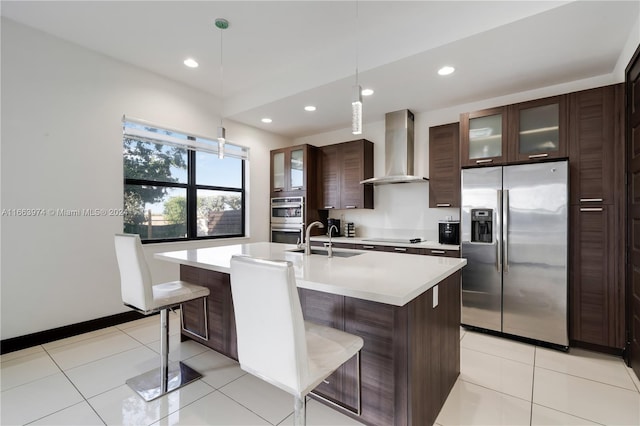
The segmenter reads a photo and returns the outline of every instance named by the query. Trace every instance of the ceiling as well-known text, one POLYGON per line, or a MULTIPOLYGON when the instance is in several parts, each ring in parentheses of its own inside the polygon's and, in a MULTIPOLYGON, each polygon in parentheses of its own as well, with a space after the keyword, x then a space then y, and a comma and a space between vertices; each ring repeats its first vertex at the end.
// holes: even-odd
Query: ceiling
POLYGON ((360 86, 376 90, 373 96, 364 98, 364 123, 382 120, 386 112, 407 108, 417 113, 611 73, 640 14, 640 1, 303 1, 1 1, 2 16, 222 98, 223 117, 290 137, 298 137, 351 126, 350 103, 357 61, 360 86), (221 31, 214 27, 214 18, 226 18, 230 23, 222 41, 223 79, 220 73, 221 31), (436 74, 442 65, 453 65, 457 72, 445 78, 436 74), (201 65, 191 70, 181 63, 191 56, 201 65), (318 106, 314 113, 303 111, 304 105, 318 106), (264 125, 259 119, 269 116, 274 122, 264 125))

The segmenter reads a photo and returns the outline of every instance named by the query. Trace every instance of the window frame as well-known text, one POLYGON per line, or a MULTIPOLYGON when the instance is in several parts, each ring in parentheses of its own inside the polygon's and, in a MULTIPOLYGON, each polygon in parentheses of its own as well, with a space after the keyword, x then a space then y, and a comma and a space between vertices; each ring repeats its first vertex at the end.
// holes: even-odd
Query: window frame
MULTIPOLYGON (((126 177, 123 169, 123 197, 126 185, 149 186, 168 188, 180 188, 186 190, 186 227, 187 237, 163 238, 141 239, 142 244, 148 244, 205 240, 213 240, 246 237, 246 163, 247 159, 241 157, 241 187, 237 188, 211 185, 197 184, 196 179, 196 154, 201 153, 211 154, 211 151, 200 150, 187 145, 183 147, 187 152, 187 183, 170 182, 126 177), (198 190, 210 190, 240 194, 241 200, 241 232, 237 234, 217 235, 208 235, 198 236, 197 196, 198 190)), ((158 139, 152 142, 166 146, 176 146, 158 139)), ((136 139, 134 136, 123 135, 122 145, 124 146, 124 138, 136 139)), ((123 220, 123 231, 125 224, 123 220)))

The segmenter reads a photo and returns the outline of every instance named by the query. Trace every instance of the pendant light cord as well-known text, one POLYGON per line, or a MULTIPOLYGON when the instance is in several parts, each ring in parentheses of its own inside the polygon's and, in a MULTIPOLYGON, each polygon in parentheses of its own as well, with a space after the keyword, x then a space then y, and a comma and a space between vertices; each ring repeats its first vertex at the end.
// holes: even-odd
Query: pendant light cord
POLYGON ((224 79, 223 56, 223 36, 224 30, 220 28, 220 97, 221 101, 220 122, 220 127, 224 127, 223 126, 224 99, 223 84, 224 79))
POLYGON ((356 38, 355 42, 356 46, 356 73, 355 71, 356 79, 356 87, 358 84, 358 75, 359 71, 358 67, 359 59, 359 7, 358 0, 355 1, 356 11, 356 38))

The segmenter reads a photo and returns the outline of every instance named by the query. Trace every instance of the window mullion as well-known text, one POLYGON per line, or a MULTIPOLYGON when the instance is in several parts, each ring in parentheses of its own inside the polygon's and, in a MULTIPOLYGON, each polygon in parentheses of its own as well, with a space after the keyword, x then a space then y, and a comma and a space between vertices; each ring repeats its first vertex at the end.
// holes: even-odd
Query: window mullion
POLYGON ((188 233, 187 238, 197 238, 197 200, 196 177, 196 151, 190 150, 188 152, 188 177, 187 200, 187 227, 188 233))

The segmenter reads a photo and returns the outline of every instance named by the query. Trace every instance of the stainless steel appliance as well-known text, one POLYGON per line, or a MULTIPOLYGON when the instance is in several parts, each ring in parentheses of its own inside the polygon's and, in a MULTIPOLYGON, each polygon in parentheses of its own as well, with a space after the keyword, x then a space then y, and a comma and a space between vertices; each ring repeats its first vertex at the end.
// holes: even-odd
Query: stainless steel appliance
POLYGON ((467 265, 462 271, 462 324, 469 325, 568 347, 567 315, 568 249, 568 162, 564 161, 462 170, 461 227, 461 256, 467 259, 467 265))
POLYGON ((439 244, 456 245, 460 245, 460 221, 442 221, 438 223, 439 233, 438 231, 439 239, 439 244))
POLYGON ((304 242, 304 197, 279 197, 271 199, 271 218, 270 222, 271 228, 271 234, 270 238, 271 242, 295 244, 304 242))
POLYGON ((271 199, 271 224, 277 224, 290 223, 301 224, 304 220, 304 197, 279 197, 271 199))
POLYGON ((271 224, 271 242, 277 243, 296 244, 304 242, 304 224, 296 225, 286 224, 288 225, 271 224))

